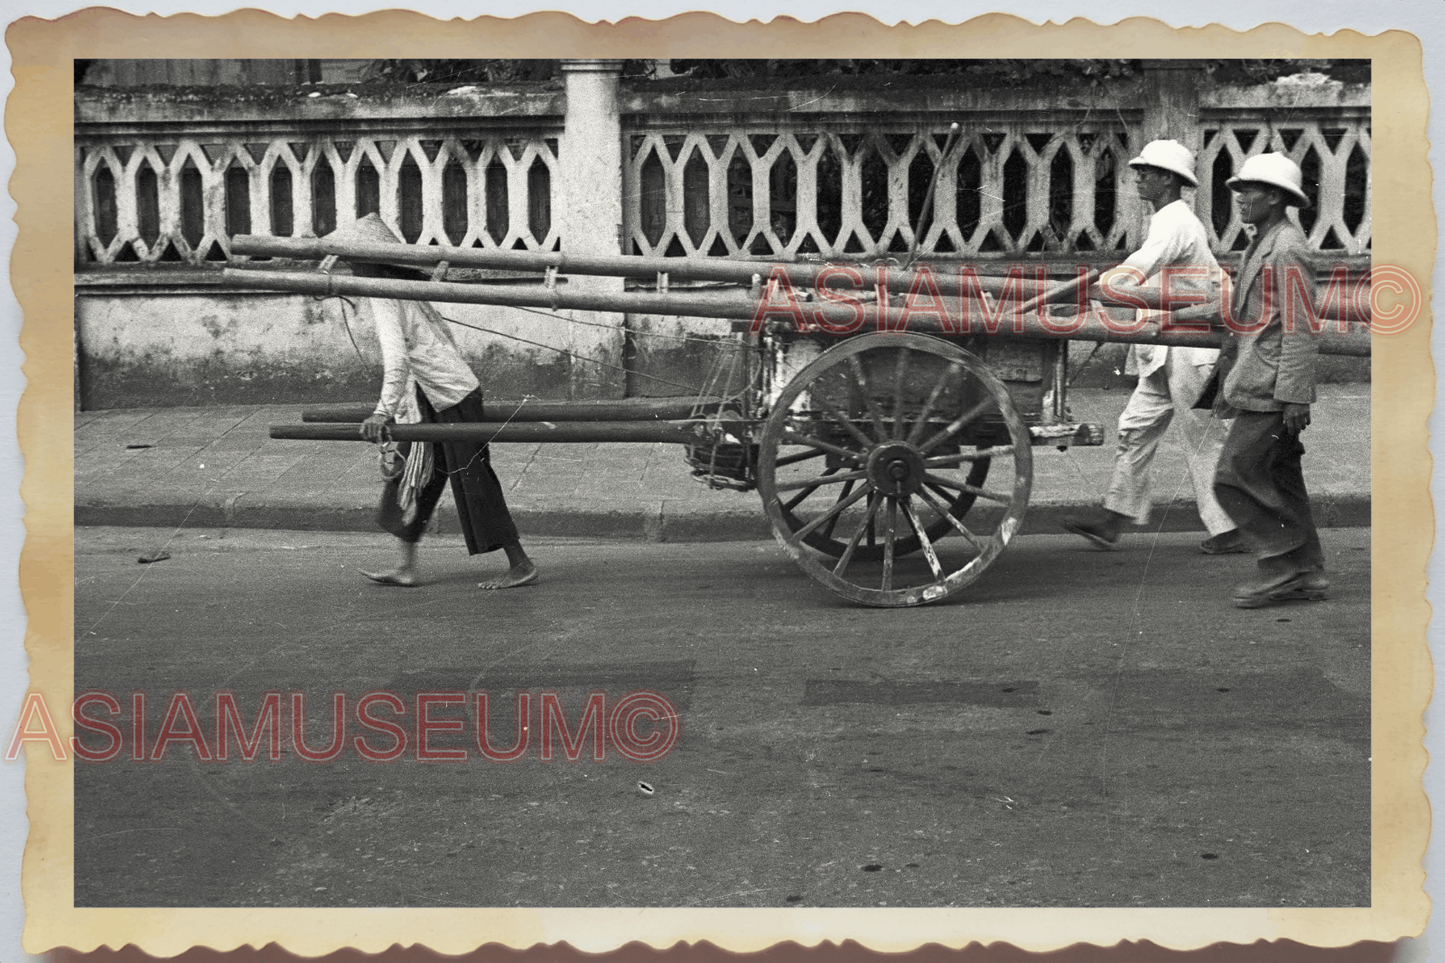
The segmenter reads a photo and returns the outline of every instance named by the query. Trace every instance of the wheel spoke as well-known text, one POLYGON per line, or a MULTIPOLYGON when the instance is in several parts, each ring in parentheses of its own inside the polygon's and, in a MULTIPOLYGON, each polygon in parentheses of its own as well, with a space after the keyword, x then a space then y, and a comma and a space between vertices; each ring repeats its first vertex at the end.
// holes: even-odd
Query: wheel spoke
POLYGON ((892 439, 897 440, 902 437, 903 425, 904 386, 910 350, 906 348, 900 348, 898 352, 898 359, 895 371, 893 418, 891 434, 892 439))
POLYGON ((964 483, 956 482, 925 471, 924 477, 925 481, 934 485, 970 494, 1003 504, 1007 505, 1012 503, 1012 497, 964 483))
MULTIPOLYGON (((788 490, 800 487, 806 488, 783 505, 790 512, 799 504, 812 494, 820 485, 825 483, 828 477, 841 470, 841 467, 833 467, 826 470, 824 475, 817 478, 808 480, 788 486, 788 490)), ((784 486, 778 485, 775 489, 779 491, 785 490, 784 486)))
POLYGON ((928 420, 949 379, 963 368, 957 361, 951 363, 935 385, 926 401, 923 411, 911 430, 907 439, 910 444, 917 444, 926 429, 928 420))
POLYGON ((894 548, 897 518, 897 498, 887 497, 888 509, 885 520, 883 569, 882 576, 882 591, 891 591, 894 563, 894 548))
POLYGON ((969 494, 1005 505, 1010 505, 1013 501, 1012 495, 1007 495, 972 485, 964 484, 962 489, 969 494))
MULTIPOLYGON (((932 490, 938 501, 930 500, 929 504, 935 506, 937 511, 952 519, 952 507, 959 497, 943 488, 936 485, 929 484, 925 486, 932 490)), ((918 494, 923 497, 924 492, 920 490, 918 494)))
POLYGON ((787 540, 795 544, 800 543, 808 535, 831 519, 837 516, 869 492, 871 488, 865 487, 859 489, 856 493, 845 499, 841 499, 827 512, 819 516, 791 534, 787 540))
POLYGON ((942 504, 937 501, 931 496, 922 490, 918 492, 920 497, 926 501, 946 518, 965 540, 969 542, 976 551, 982 553, 984 547, 975 534, 969 529, 942 504))
POLYGON ((839 561, 833 570, 834 574, 841 578, 860 542, 864 533, 871 525, 882 500, 881 498, 870 498, 866 519, 856 529, 839 561))
POLYGON ((982 400, 926 441, 918 446, 921 451, 925 453, 958 433, 964 427, 986 411, 989 407, 996 406, 997 400, 990 395, 982 400))
POLYGON ((857 354, 848 356, 847 361, 861 392, 870 417, 874 425, 876 433, 876 440, 883 440, 889 436, 883 424, 881 414, 871 394, 870 386, 857 354))
POLYGON ((854 603, 887 608, 933 603, 971 584, 1005 546, 1020 521, 1028 500, 1032 455, 1026 427, 1006 386, 985 364, 961 346, 915 333, 863 334, 807 363, 769 406, 757 444, 757 484, 773 530, 786 552, 811 577, 854 603), (984 506, 983 518, 966 517, 976 505, 984 506), (989 476, 997 457, 997 477, 989 476))
POLYGON ((825 452, 819 451, 797 453, 776 459, 775 463, 777 467, 783 467, 798 463, 807 460, 823 456, 825 452))
MULTIPOLYGON (((821 532, 821 537, 825 539, 831 539, 839 517, 835 517, 830 520, 821 532)), ((847 498, 853 489, 854 481, 850 481, 845 484, 843 489, 838 496, 837 501, 841 501, 847 498)))
POLYGON ((837 421, 866 449, 872 448, 876 443, 875 439, 871 439, 858 428, 847 415, 843 412, 825 395, 815 389, 811 396, 817 401, 821 403, 833 417, 837 421))
POLYGON ((809 494, 822 485, 839 484, 848 481, 856 481, 867 477, 867 472, 863 470, 842 474, 833 474, 841 469, 832 467, 825 475, 808 480, 776 484, 774 489, 780 492, 806 488, 809 494))
POLYGON ((923 463, 926 468, 945 467, 966 462, 970 463, 1013 454, 1014 446, 1010 445, 983 449, 972 452, 964 452, 925 459, 923 463))
POLYGON ((786 429, 783 433, 783 440, 797 444, 813 446, 823 452, 831 453, 854 463, 860 462, 860 454, 802 433, 786 429))
POLYGON ((932 543, 910 504, 909 500, 905 498, 902 503, 902 507, 908 520, 919 540, 923 552, 936 579, 942 579, 944 574, 932 543))

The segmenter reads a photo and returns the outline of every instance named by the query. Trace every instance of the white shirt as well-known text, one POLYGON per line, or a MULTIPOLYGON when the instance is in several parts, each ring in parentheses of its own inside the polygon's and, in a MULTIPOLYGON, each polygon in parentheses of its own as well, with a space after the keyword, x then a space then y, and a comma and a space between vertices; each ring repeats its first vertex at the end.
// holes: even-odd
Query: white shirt
POLYGON ((410 383, 419 386, 434 409, 439 411, 453 406, 479 387, 479 381, 461 356, 447 323, 429 303, 381 298, 366 298, 381 347, 384 369, 383 387, 374 413, 393 418, 410 408, 410 383))
MULTIPOLYGON (((1205 229, 1190 207, 1181 199, 1165 205, 1151 216, 1148 233, 1143 245, 1121 263, 1135 268, 1146 278, 1143 285, 1136 284, 1136 279, 1126 276, 1115 277, 1112 286, 1121 291, 1140 286, 1158 287, 1165 267, 1202 267, 1206 269, 1203 277, 1196 277, 1185 274, 1169 277, 1170 293, 1209 294, 1219 282, 1220 268, 1210 249, 1205 229)), ((1167 356, 1168 346, 1139 344, 1133 346, 1140 377, 1146 376, 1162 366, 1167 356)), ((1218 354, 1217 348, 1179 348, 1187 354, 1179 356, 1197 365, 1213 364, 1218 354)), ((1149 310, 1144 317, 1157 321, 1165 313, 1149 310)))

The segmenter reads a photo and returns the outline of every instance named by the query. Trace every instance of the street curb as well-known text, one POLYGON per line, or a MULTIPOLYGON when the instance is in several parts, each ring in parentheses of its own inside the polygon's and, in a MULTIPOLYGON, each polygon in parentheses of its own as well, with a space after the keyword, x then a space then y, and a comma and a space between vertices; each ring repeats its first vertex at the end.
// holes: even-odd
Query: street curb
MULTIPOLYGON (((514 506, 512 514, 522 535, 664 542, 768 541, 773 535, 760 501, 753 511, 697 511, 663 502, 648 506, 600 510, 514 506)), ((213 503, 77 503, 74 517, 76 526, 273 529, 304 531, 377 532, 374 505, 322 505, 295 503, 247 506, 231 498, 213 503)), ((1371 501, 1368 494, 1313 494, 1311 502, 1316 524, 1323 528, 1371 526, 1371 501)), ((1093 502, 1071 501, 1030 505, 1021 534, 1057 534, 1065 517, 1093 509, 1093 502)), ((1136 531, 1190 532, 1203 530, 1193 500, 1181 500, 1155 510, 1155 517, 1136 531)), ((454 534, 458 532, 455 508, 445 503, 438 511, 440 533, 454 534)))

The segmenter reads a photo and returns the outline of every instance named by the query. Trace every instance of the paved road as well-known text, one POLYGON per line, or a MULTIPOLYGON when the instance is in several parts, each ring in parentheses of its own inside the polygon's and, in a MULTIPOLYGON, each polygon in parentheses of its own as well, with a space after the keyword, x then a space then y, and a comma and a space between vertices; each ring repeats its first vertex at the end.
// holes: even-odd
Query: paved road
MULTIPOLYGON (((1369 904, 1369 529, 1324 532, 1337 592, 1331 602, 1239 612, 1225 598, 1251 562, 1196 554, 1197 535, 1138 536, 1119 554, 1094 553, 1066 536, 1023 537, 970 589, 939 607, 883 611, 848 606, 813 584, 772 543, 656 544, 554 540, 533 543, 545 580, 531 589, 482 595, 472 585, 501 560, 466 561, 457 539, 437 538, 422 548, 433 582, 413 591, 370 586, 353 569, 388 559, 381 535, 94 528, 76 531, 76 687, 114 693, 127 743, 112 762, 76 765, 76 905, 249 906, 626 906, 1340 906, 1369 904), (511 764, 477 758, 474 724, 459 705, 433 705, 431 715, 467 728, 430 735, 432 749, 472 747, 467 763, 417 762, 415 730, 397 762, 367 762, 352 742, 330 763, 303 762, 291 747, 291 692, 307 693, 305 742, 317 750, 331 739, 330 694, 345 694, 348 732, 380 752, 390 738, 357 722, 356 701, 373 690, 396 693, 412 727, 418 691, 489 691, 492 746, 514 742, 514 694, 532 694, 528 748, 511 764), (539 759, 542 692, 552 690, 575 737, 590 691, 604 692, 608 710, 630 691, 656 692, 678 708, 680 739, 661 762, 635 763, 607 741, 608 758, 568 761, 556 735, 552 762, 539 759), (162 762, 130 760, 131 692, 147 692, 147 744, 153 746, 173 691, 191 693, 208 752, 215 753, 215 692, 231 691, 248 727, 269 691, 282 692, 283 758, 253 761, 201 762, 184 738, 170 742, 162 762), (164 544, 169 560, 137 564, 164 544)), ((669 730, 642 722, 628 747, 669 730)))

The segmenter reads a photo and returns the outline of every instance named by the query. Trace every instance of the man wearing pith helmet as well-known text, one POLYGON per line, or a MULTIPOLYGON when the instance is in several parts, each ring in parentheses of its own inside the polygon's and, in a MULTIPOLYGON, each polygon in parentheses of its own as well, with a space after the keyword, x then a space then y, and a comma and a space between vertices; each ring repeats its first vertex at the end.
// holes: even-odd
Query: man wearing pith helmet
POLYGON ((1242 220, 1255 230, 1252 242, 1243 254, 1225 321, 1232 331, 1217 368, 1216 414, 1233 416, 1213 484, 1220 503, 1235 522, 1257 560, 1257 578, 1234 589, 1234 603, 1244 609, 1291 601, 1313 601, 1325 598, 1329 584, 1301 468, 1303 449, 1299 436, 1310 423, 1310 405, 1315 399, 1315 376, 1318 342, 1299 297, 1314 297, 1314 279, 1306 237, 1288 217, 1288 207, 1307 208, 1300 167, 1280 152, 1250 157, 1228 184, 1242 220))
MULTIPOLYGON (((1137 366, 1138 382, 1118 422, 1118 448, 1113 475, 1101 509, 1092 515, 1065 518, 1063 526, 1101 548, 1115 549, 1125 525, 1147 523, 1151 505, 1151 467, 1160 442, 1171 422, 1178 426, 1199 512, 1209 536, 1199 546, 1207 554, 1226 554, 1245 550, 1234 525, 1215 498, 1212 484, 1224 433, 1206 414, 1193 409, 1220 353, 1215 349, 1136 344, 1131 350, 1130 367, 1137 366)), ((1116 292, 1147 285, 1157 291, 1166 280, 1171 293, 1212 300, 1220 273, 1203 225, 1181 196, 1184 186, 1197 187, 1193 153, 1175 140, 1155 140, 1128 163, 1136 171, 1138 196, 1155 208, 1144 245, 1103 278, 1116 292)))

